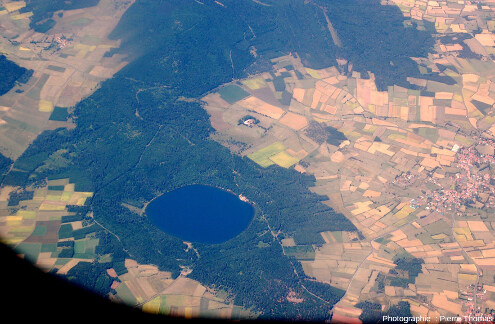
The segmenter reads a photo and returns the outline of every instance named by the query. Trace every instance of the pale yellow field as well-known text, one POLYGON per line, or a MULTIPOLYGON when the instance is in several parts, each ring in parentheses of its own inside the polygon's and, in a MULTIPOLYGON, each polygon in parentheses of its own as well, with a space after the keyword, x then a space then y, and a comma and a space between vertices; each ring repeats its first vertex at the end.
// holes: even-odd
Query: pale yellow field
POLYGON ((282 167, 287 168, 291 166, 299 161, 300 160, 290 155, 284 151, 282 151, 268 158, 272 161, 282 167))
POLYGON ((143 305, 142 310, 145 312, 154 314, 158 314, 159 312, 161 300, 161 297, 157 296, 159 297, 156 297, 150 301, 143 305))
POLYGON ((39 111, 44 112, 51 112, 53 109, 53 103, 51 101, 45 100, 40 100, 39 105, 39 111))
POLYGON ((263 78, 259 77, 260 78, 249 79, 242 81, 242 83, 250 88, 250 89, 255 90, 262 88, 266 86, 266 84, 263 78))
POLYGON ((251 96, 239 101, 238 104, 247 109, 252 110, 256 112, 274 119, 279 119, 285 111, 279 107, 270 104, 265 102, 258 98, 253 96, 251 96))
POLYGON ((405 205, 401 210, 397 212, 394 216, 398 218, 398 219, 402 219, 406 217, 415 210, 409 205, 405 205))
POLYGON ((457 304, 448 300, 446 295, 442 293, 443 294, 434 293, 432 301, 432 304, 437 307, 448 311, 453 314, 460 314, 462 313, 462 309, 460 304, 457 304))
POLYGON ((373 142, 369 149, 368 150, 369 153, 375 154, 376 152, 380 152, 386 154, 390 156, 393 156, 395 153, 389 150, 390 145, 388 144, 377 142, 373 142))
POLYGON ((19 20, 27 18, 29 18, 34 15, 33 14, 32 12, 28 12, 24 13, 16 15, 11 16, 12 19, 15 20, 19 20))
POLYGON ((13 2, 5 3, 4 1, 3 5, 7 10, 7 11, 11 12, 16 11, 20 9, 25 7, 26 5, 25 1, 15 1, 17 2, 13 2))
POLYGON ((44 203, 40 206, 39 210, 45 210, 56 211, 60 211, 65 209, 65 204, 63 205, 58 205, 52 204, 44 203))
POLYGON ((15 214, 20 216, 24 219, 35 219, 36 217, 36 211, 20 210, 15 214))
POLYGON ((306 72, 312 77, 316 79, 320 79, 322 78, 321 73, 320 71, 309 68, 305 68, 306 72))

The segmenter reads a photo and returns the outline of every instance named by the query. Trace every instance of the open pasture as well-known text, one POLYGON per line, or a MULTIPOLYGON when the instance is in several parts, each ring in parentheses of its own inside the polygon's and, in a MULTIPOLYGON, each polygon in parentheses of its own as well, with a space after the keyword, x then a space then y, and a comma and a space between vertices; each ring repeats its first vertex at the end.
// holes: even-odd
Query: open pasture
POLYGON ((266 87, 266 83, 262 77, 258 77, 258 78, 244 80, 241 82, 252 90, 256 90, 261 88, 266 87))
POLYGON ((236 85, 227 85, 229 86, 222 87, 218 92, 223 100, 227 101, 230 105, 236 102, 249 96, 250 94, 240 87, 236 85))
POLYGON ((290 167, 300 161, 299 160, 299 159, 289 154, 285 151, 282 151, 269 157, 270 160, 280 166, 285 168, 289 168, 290 167))
POLYGON ((281 108, 265 102, 260 99, 256 97, 251 96, 242 100, 237 103, 248 110, 254 111, 262 115, 264 115, 274 119, 278 119, 284 114, 284 110, 281 108))
POLYGON ((258 164, 263 167, 267 167, 275 163, 269 158, 285 150, 286 149, 284 145, 280 142, 276 142, 251 154, 247 156, 249 158, 258 164))
POLYGON ((308 125, 308 123, 307 119, 303 116, 291 112, 287 112, 279 121, 280 123, 285 125, 295 130, 300 130, 308 125))

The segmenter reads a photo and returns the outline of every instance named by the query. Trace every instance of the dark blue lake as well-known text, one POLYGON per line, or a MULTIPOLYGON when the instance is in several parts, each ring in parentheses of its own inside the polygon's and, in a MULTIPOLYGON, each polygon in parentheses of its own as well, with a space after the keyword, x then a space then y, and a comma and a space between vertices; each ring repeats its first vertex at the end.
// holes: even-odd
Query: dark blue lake
POLYGON ((236 195, 218 188, 202 185, 191 185, 163 194, 152 201, 146 208, 146 213, 153 224, 164 232, 177 237, 185 241, 208 243, 221 243, 235 237, 248 227, 254 215, 254 209, 250 204, 240 200, 236 195))

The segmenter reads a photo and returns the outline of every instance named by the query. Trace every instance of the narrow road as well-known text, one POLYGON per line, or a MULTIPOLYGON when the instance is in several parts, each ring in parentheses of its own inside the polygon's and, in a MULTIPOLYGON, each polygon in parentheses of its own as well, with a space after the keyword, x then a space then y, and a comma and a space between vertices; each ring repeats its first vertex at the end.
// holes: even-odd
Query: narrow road
POLYGON ((117 235, 104 226, 93 218, 93 221, 98 225, 111 234, 121 243, 122 247, 123 250, 129 254, 129 256, 132 256, 130 252, 126 249, 125 248, 120 239, 117 235))
MULTIPOLYGON (((306 288, 302 282, 302 280, 294 265, 292 260, 289 259, 289 261, 293 269, 293 270, 297 277, 302 288, 311 295, 315 298, 316 298, 327 304, 332 304, 319 296, 313 293, 306 288)), ((281 246, 283 253, 283 255, 287 257, 284 247, 278 237, 279 233, 275 233, 272 229, 268 221, 263 213, 261 211, 261 216, 263 220, 266 224, 268 228, 268 230, 271 234, 275 241, 281 246)), ((237 182, 236 176, 234 176, 234 180, 236 184, 236 185, 239 189, 240 187, 237 182)), ((232 168, 232 171, 234 175, 238 173, 232 168)))
MULTIPOLYGON (((330 305, 331 303, 327 301, 319 296, 313 293, 306 288, 302 282, 302 280, 294 265, 292 260, 289 259, 289 261, 293 269, 293 270, 297 277, 302 288, 311 295, 316 298, 324 302, 325 303, 330 305)), ((271 228, 269 223, 263 213, 262 214, 262 219, 265 221, 270 232, 276 241, 278 242, 282 249, 283 253, 283 255, 287 257, 284 247, 280 241, 278 237, 279 233, 275 233, 271 228)))
POLYGON ((232 80, 234 80, 235 73, 233 72, 235 72, 234 65, 232 58, 232 50, 230 50, 229 54, 230 62, 231 60, 232 72, 232 80))

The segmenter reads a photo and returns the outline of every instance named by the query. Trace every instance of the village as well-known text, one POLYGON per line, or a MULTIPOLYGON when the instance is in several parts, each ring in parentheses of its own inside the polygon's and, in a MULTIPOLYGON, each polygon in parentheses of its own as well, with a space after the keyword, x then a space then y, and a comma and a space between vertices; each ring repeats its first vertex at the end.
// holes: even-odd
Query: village
POLYGON ((123 55, 106 55, 110 50, 119 46, 120 41, 108 39, 108 36, 132 1, 121 0, 119 7, 109 2, 103 2, 93 8, 72 10, 53 15, 54 27, 46 33, 37 32, 29 27, 32 12, 19 13, 26 5, 26 1, 2 1, 0 8, 0 54, 32 71, 32 77, 24 84, 18 83, 14 90, 2 96, 0 102, 0 153, 14 159, 19 156, 42 130, 60 127, 71 127, 71 122, 67 120, 68 110, 95 90, 100 82, 109 78, 127 64, 123 55), (18 125, 23 125, 21 130, 18 125))
POLYGON ((411 204, 416 208, 419 206, 426 206, 426 208, 440 212, 451 212, 455 210, 461 210, 456 213, 461 216, 465 211, 467 205, 475 207, 479 209, 495 208, 495 189, 490 170, 491 165, 495 164, 495 158, 492 152, 495 146, 494 140, 485 140, 478 141, 477 144, 487 146, 492 153, 484 154, 480 153, 474 146, 460 150, 457 157, 458 161, 454 164, 461 172, 440 179, 434 176, 427 178, 427 181, 434 184, 440 188, 432 192, 428 195, 421 196, 417 199, 412 199, 411 204))
POLYGON ((264 167, 279 166, 314 175, 317 181, 311 191, 328 196, 327 204, 350 219, 364 238, 360 238, 349 232, 321 232, 325 244, 308 248, 289 238, 283 241, 284 246, 306 252, 296 254, 307 276, 345 290, 347 295, 333 308, 333 321, 358 323, 363 310, 355 305, 365 301, 386 305, 407 300, 414 316, 430 316, 435 322, 446 316, 459 316, 462 323, 489 316, 495 312, 495 272, 494 197, 495 102, 494 23, 491 19, 495 4, 487 0, 480 4, 472 2, 396 0, 389 4, 399 6, 406 18, 411 18, 419 29, 432 22, 438 34, 458 35, 482 30, 471 38, 439 37, 434 52, 427 59, 416 59, 425 75, 432 71, 456 81, 450 84, 419 78, 409 78, 411 89, 393 85, 380 92, 374 84, 372 72, 367 76, 352 70, 352 65, 342 61, 338 67, 316 70, 306 68, 295 54, 274 60, 275 71, 232 83, 205 97, 212 126, 216 129, 215 140, 264 167), (417 275, 396 270, 399 258, 422 261, 421 270, 417 275), (329 126, 346 137, 317 136, 329 126))
MULTIPOLYGON (((335 66, 319 70, 304 67, 296 52, 273 60, 274 71, 255 75, 223 86, 203 98, 214 131, 212 138, 264 168, 280 167, 315 176, 312 191, 328 198, 324 203, 351 220, 358 232, 336 231, 321 232, 323 245, 301 245, 293 238, 284 238, 281 243, 302 265, 305 276, 347 291, 331 311, 335 322, 359 323, 363 310, 357 305, 366 301, 386 306, 407 300, 414 316, 427 316, 438 321, 443 317, 460 318, 460 322, 476 322, 475 318, 488 318, 495 315, 495 65, 495 1, 439 1, 391 0, 383 2, 400 7, 409 28, 433 28, 437 34, 435 51, 426 58, 414 58, 425 78, 408 78, 411 88, 394 85, 382 91, 377 89, 373 73, 354 71, 351 63, 340 58, 335 66), (398 268, 400 259, 421 264, 419 273, 398 268), (456 82, 446 83, 426 78, 431 71, 456 82)), ((58 127, 66 121, 48 120, 55 107, 69 107, 94 90, 100 81, 110 77, 127 64, 121 56, 105 57, 105 53, 120 44, 105 38, 115 24, 100 17, 98 11, 76 12, 59 19, 60 28, 71 26, 72 32, 55 31, 49 36, 27 31, 28 15, 18 14, 20 2, 14 1, 0 11, 0 27, 20 34, 15 41, 2 37, 2 52, 22 61, 35 70, 32 81, 16 90, 26 92, 21 102, 5 96, 0 103, 0 151, 12 157, 18 157, 41 129, 58 127), (26 123, 27 134, 12 131, 21 122, 26 123)), ((66 273, 78 263, 95 261, 94 249, 99 243, 92 232, 81 238, 59 238, 60 228, 69 228, 71 233, 85 228, 80 220, 62 224, 62 217, 74 216, 67 208, 67 204, 82 205, 93 193, 76 191, 67 178, 35 190, 32 199, 21 200, 15 208, 8 205, 9 188, 4 188, 0 196, 0 229, 6 242, 20 246, 19 251, 45 270, 66 273), (63 249, 56 243, 74 241, 77 259, 58 256, 63 249)), ((228 302, 221 292, 210 291, 199 283, 184 277, 172 280, 170 273, 127 259, 122 265, 124 271, 109 270, 114 298, 152 313, 167 312, 190 317, 206 311, 227 318, 247 311, 228 302)), ((289 301, 296 303, 300 298, 292 293, 289 301)), ((249 203, 249 198, 240 194, 239 199, 249 203)))

